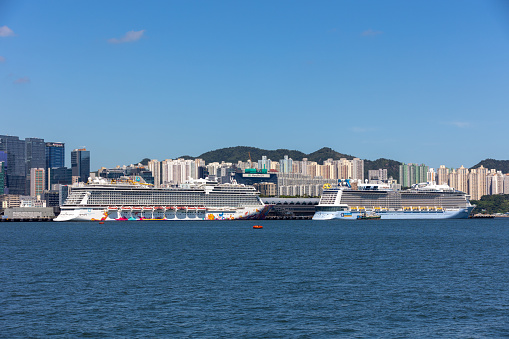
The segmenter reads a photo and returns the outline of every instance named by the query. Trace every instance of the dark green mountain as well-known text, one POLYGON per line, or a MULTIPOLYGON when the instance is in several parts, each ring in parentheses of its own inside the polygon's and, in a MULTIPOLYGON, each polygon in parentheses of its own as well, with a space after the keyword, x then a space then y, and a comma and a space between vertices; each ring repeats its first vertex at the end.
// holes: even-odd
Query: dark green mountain
MULTIPOLYGON (((322 164, 326 160, 330 158, 337 160, 344 158, 351 160, 355 156, 337 152, 329 147, 324 147, 314 152, 307 154, 297 150, 280 149, 274 150, 267 150, 254 147, 244 146, 231 147, 219 149, 207 152, 195 157, 187 155, 178 158, 190 159, 201 158, 207 163, 224 161, 227 162, 236 163, 239 161, 247 161, 250 155, 253 162, 261 160, 262 156, 266 156, 273 161, 278 161, 286 155, 296 161, 302 161, 303 158, 322 164)), ((399 168, 400 162, 388 159, 381 158, 376 160, 365 160, 364 163, 365 176, 367 179, 369 170, 388 169, 388 175, 397 180, 399 179, 399 168)), ((148 159, 143 159, 142 164, 148 163, 148 159)))
POLYGON ((473 212, 474 214, 479 213, 486 213, 490 214, 497 213, 504 213, 509 212, 509 195, 504 194, 500 195, 488 195, 482 196, 480 200, 473 200, 470 202, 476 206, 473 212))
POLYGON ((401 162, 393 160, 383 158, 379 158, 379 159, 371 161, 372 160, 364 160, 365 178, 368 178, 368 170, 387 169, 388 177, 392 177, 394 179, 399 181, 399 166, 401 162))
MULTIPOLYGON (((326 160, 330 158, 337 160, 344 158, 350 160, 354 158, 354 156, 344 154, 337 152, 332 149, 328 147, 323 147, 323 148, 307 155, 308 156, 304 156, 307 157, 309 161, 314 161, 320 164, 321 164, 326 160)), ((297 160, 299 159, 294 159, 297 160)))
POLYGON ((509 173, 509 160, 501 160, 489 159, 490 158, 483 160, 477 164, 471 167, 471 169, 477 168, 481 166, 481 165, 486 168, 491 169, 495 169, 499 171, 502 171, 502 173, 509 173))
MULTIPOLYGON (((206 163, 223 161, 228 162, 235 163, 239 161, 247 161, 250 153, 253 162, 259 161, 264 154, 270 160, 277 161, 287 155, 294 160, 299 161, 306 157, 309 161, 314 161, 321 164, 326 160, 330 158, 337 160, 344 158, 351 160, 355 156, 337 152, 329 147, 324 147, 314 152, 307 154, 297 150, 280 149, 274 150, 267 150, 253 147, 243 146, 224 148, 204 153, 195 158, 204 159, 206 163)), ((367 178, 368 170, 373 170, 385 167, 388 171, 388 175, 396 179, 399 177, 399 168, 400 162, 393 160, 380 158, 376 160, 365 160, 364 164, 365 170, 365 177, 367 178)), ((185 156, 186 159, 193 159, 193 157, 185 156)))
POLYGON ((147 158, 145 158, 139 162, 141 164, 145 166, 147 166, 149 162, 151 159, 147 158))
POLYGON ((227 162, 236 163, 239 161, 245 161, 249 160, 249 154, 250 154, 252 161, 255 162, 262 159, 262 155, 266 155, 268 159, 275 161, 279 161, 279 159, 283 159, 285 155, 294 160, 301 160, 308 155, 304 153, 296 150, 279 149, 275 150, 266 150, 253 147, 243 146, 238 146, 234 147, 229 147, 207 152, 195 157, 203 159, 206 163, 223 161, 227 162))

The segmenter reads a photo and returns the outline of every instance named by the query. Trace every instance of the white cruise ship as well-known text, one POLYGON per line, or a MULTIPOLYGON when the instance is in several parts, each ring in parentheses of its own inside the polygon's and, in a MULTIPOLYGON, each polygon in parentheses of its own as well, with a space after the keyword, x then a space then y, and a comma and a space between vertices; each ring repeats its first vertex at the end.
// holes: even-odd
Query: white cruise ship
POLYGON ((124 178, 117 180, 112 179, 96 178, 86 184, 81 183, 73 186, 70 194, 61 208, 61 212, 55 221, 119 221, 142 220, 223 220, 246 219, 263 219, 267 213, 270 206, 264 204, 259 197, 259 193, 254 187, 236 184, 222 184, 204 179, 191 180, 175 188, 155 188, 150 185, 143 183, 143 179, 136 177, 137 182, 128 178, 124 178))
POLYGON ((423 183, 414 185, 413 189, 397 191, 390 189, 388 185, 376 184, 359 184, 356 189, 352 189, 349 183, 339 181, 338 186, 333 188, 325 187, 319 203, 312 220, 328 220, 332 219, 351 220, 357 220, 367 215, 378 216, 382 219, 455 219, 468 218, 471 212, 475 206, 471 205, 467 195, 463 192, 455 190, 446 185, 436 185, 432 183, 423 183))

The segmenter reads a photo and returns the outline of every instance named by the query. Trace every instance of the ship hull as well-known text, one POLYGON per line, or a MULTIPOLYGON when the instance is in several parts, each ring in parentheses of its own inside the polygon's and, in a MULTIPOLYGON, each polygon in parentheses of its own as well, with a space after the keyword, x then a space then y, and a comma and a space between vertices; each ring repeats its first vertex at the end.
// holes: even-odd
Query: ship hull
POLYGON ((249 207, 227 210, 222 210, 210 208, 206 209, 170 209, 165 211, 153 210, 110 210, 107 208, 77 208, 63 209, 55 221, 167 221, 228 220, 259 219, 264 219, 268 212, 270 206, 266 205, 265 206, 249 207))
MULTIPOLYGON (((381 217, 380 219, 396 220, 429 219, 467 219, 470 215, 471 211, 475 207, 471 207, 461 208, 456 210, 438 211, 385 211, 375 212, 381 217)), ((327 212, 319 212, 321 211, 315 213, 312 219, 315 220, 331 220, 335 219, 344 220, 357 220, 357 216, 361 216, 362 212, 347 211, 327 212)))

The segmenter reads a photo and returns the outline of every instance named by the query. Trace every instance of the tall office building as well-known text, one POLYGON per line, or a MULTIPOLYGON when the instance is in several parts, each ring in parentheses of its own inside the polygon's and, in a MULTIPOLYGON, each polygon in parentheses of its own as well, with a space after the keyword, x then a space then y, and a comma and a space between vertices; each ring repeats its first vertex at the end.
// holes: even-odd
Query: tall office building
POLYGON ((88 151, 84 148, 80 149, 74 149, 71 153, 71 162, 72 176, 73 182, 87 182, 90 175, 90 151, 88 151))
POLYGON ((37 195, 42 196, 43 193, 45 189, 45 169, 43 168, 31 168, 30 171, 30 195, 34 197, 39 196, 37 195))
POLYGON ((46 144, 44 140, 39 138, 26 138, 25 141, 26 150, 26 154, 27 174, 30 174, 30 169, 35 168, 46 168, 46 144))
POLYGON ((32 194, 31 173, 32 168, 42 169, 46 168, 45 142, 43 139, 37 138, 25 138, 26 156, 26 175, 27 173, 26 181, 27 193, 32 194))
POLYGON ((5 188, 5 161, 3 160, 2 159, 3 152, 0 152, 0 195, 4 194, 5 188))
POLYGON ((27 190, 26 187, 26 175, 27 171, 26 162, 26 154, 25 141, 18 138, 20 137, 14 136, 0 135, 0 151, 7 153, 7 162, 5 180, 5 194, 12 194, 25 195, 27 190))
POLYGON ((46 174, 46 186, 48 190, 53 190, 57 189, 58 185, 72 185, 72 169, 64 167, 59 168, 48 168, 46 174))
POLYGON ((65 167, 65 144, 60 142, 46 142, 45 146, 45 150, 46 162, 45 168, 60 168, 65 167))

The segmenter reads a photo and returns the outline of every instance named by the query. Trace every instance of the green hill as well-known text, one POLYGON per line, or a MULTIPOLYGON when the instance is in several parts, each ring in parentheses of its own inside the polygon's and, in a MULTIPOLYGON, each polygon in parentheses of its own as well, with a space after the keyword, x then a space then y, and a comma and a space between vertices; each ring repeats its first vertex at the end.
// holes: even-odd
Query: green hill
MULTIPOLYGON (((338 152, 329 147, 324 147, 314 152, 307 154, 297 150, 280 149, 274 150, 267 150, 253 147, 243 146, 224 148, 207 152, 195 157, 203 159, 206 163, 223 161, 228 162, 235 163, 239 161, 247 161, 250 153, 253 162, 260 160, 263 154, 273 161, 278 161, 287 155, 294 160, 299 161, 307 157, 309 161, 314 161, 321 164, 326 160, 330 158, 337 160, 344 158, 351 160, 354 156, 338 152)), ((399 165, 402 164, 398 161, 382 158, 375 160, 364 160, 365 177, 367 178, 368 170, 373 170, 386 168, 388 171, 388 175, 398 180, 399 174, 399 165)), ((193 159, 193 157, 185 156, 186 159, 193 159)))
MULTIPOLYGON (((195 157, 205 160, 206 163, 223 161, 228 162, 235 163, 239 161, 247 161, 250 153, 253 162, 261 160, 262 156, 266 156, 273 161, 278 161, 286 155, 296 161, 302 161, 303 158, 308 158, 309 161, 315 161, 322 165, 324 160, 331 158, 338 160, 341 158, 353 159, 354 157, 350 155, 339 153, 328 147, 323 148, 314 152, 307 154, 297 150, 280 149, 274 150, 267 150, 253 147, 243 146, 238 146, 234 147, 224 148, 207 152, 195 157)), ((185 156, 185 158, 193 159, 193 157, 185 156)))
POLYGON ((497 160, 488 158, 488 159, 483 160, 477 164, 471 167, 471 169, 477 168, 481 166, 481 165, 486 168, 491 169, 495 169, 498 171, 502 171, 502 173, 509 173, 509 160, 497 160))
POLYGON ((372 160, 364 160, 364 164, 365 178, 368 178, 368 170, 387 169, 388 177, 393 177, 394 179, 399 181, 399 166, 401 162, 393 160, 383 158, 379 158, 379 159, 371 161, 372 160))
POLYGON ((285 155, 294 160, 302 160, 303 157, 307 157, 305 153, 295 150, 282 149, 272 150, 266 150, 258 148, 245 146, 237 146, 235 147, 231 147, 210 151, 202 154, 197 157, 203 159, 207 164, 211 162, 219 162, 223 161, 227 162, 236 163, 239 161, 245 161, 249 160, 249 154, 250 154, 252 161, 255 162, 262 159, 262 155, 266 155, 268 159, 275 161, 279 161, 279 159, 283 159, 285 155))
MULTIPOLYGON (((324 147, 314 152, 307 154, 297 150, 280 149, 274 150, 269 150, 246 146, 238 146, 234 147, 229 147, 206 152, 196 157, 187 155, 181 156, 178 158, 191 159, 199 158, 204 160, 207 164, 213 162, 224 162, 236 163, 239 161, 248 161, 250 155, 253 162, 261 160, 262 156, 266 156, 273 161, 278 161, 286 155, 296 161, 300 161, 304 158, 321 164, 326 160, 330 158, 337 160, 344 158, 351 160, 354 156, 338 152, 329 147, 324 147)), ((365 179, 368 177, 368 170, 388 169, 388 176, 399 179, 399 168, 400 162, 389 159, 382 158, 375 160, 364 160, 365 179)), ((143 159, 142 164, 147 164, 149 159, 143 159)))
POLYGON ((328 147, 323 147, 321 149, 311 153, 303 157, 307 157, 309 161, 314 161, 320 164, 321 164, 326 160, 330 158, 337 160, 344 158, 350 160, 354 158, 354 156, 344 154, 337 152, 332 149, 328 147))
POLYGON ((486 213, 490 214, 497 213, 504 213, 509 212, 509 195, 502 194, 500 195, 488 195, 482 196, 480 200, 473 200, 470 202, 476 206, 473 212, 474 214, 479 213, 486 213))

